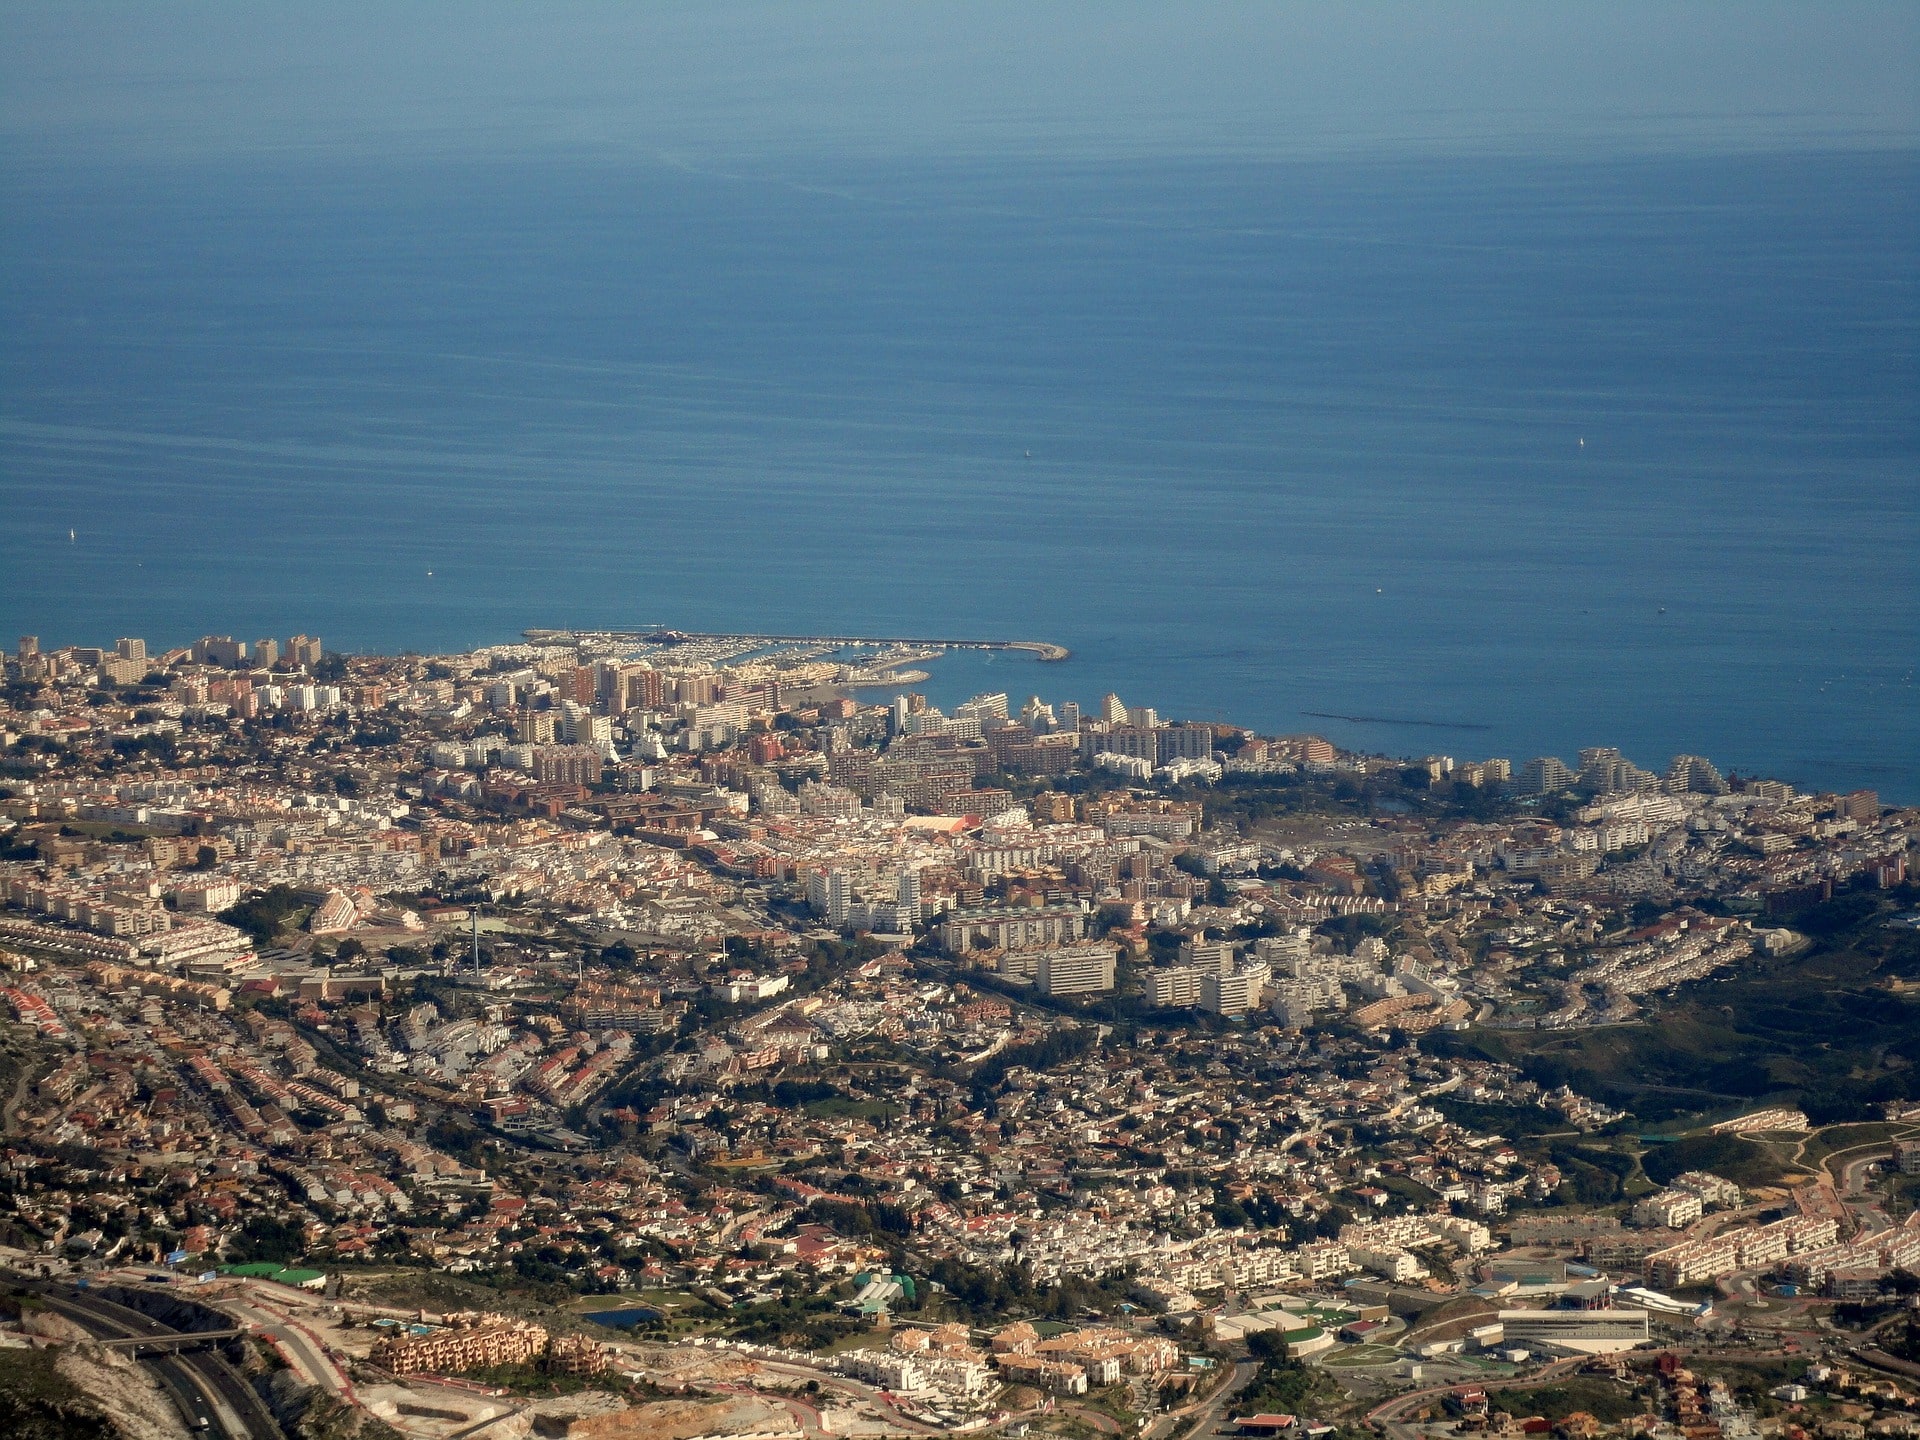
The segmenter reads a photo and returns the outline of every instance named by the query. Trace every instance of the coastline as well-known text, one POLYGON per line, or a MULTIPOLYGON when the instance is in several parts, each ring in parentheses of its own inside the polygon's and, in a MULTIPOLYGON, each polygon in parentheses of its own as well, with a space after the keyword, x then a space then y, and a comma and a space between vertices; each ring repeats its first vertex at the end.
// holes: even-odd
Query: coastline
POLYGON ((1072 657, 1069 648, 1050 641, 1023 639, 1010 640, 908 636, 845 635, 702 632, 668 629, 636 631, 526 628, 521 632, 524 639, 535 643, 566 640, 596 640, 610 643, 743 642, 762 642, 766 644, 867 645, 935 647, 952 650, 1019 651, 1033 654, 1038 661, 1057 664, 1072 657))

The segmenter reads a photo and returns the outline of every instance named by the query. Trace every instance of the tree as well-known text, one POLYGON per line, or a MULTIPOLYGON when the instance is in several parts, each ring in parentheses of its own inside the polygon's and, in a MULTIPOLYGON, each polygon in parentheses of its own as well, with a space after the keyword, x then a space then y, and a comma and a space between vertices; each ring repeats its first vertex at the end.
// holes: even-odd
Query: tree
POLYGON ((1262 1363, 1248 1387, 1237 1403, 1248 1411, 1298 1413, 1319 1385, 1319 1373, 1296 1360, 1287 1357, 1284 1335, 1277 1330, 1257 1332, 1247 1337, 1249 1352, 1262 1363))
POLYGON ((301 906, 293 887, 280 883, 259 895, 250 898, 222 913, 219 918, 235 927, 247 931, 261 947, 271 945, 283 923, 301 906))
POLYGON ((298 1259, 304 1251, 304 1232, 300 1220, 261 1212, 245 1221, 231 1248, 232 1257, 239 1262, 267 1261, 286 1263, 298 1259))
POLYGON ((1322 1213, 1314 1225, 1314 1231, 1317 1236, 1324 1238, 1337 1238, 1340 1231, 1344 1226, 1353 1222, 1352 1213, 1336 1203, 1322 1213))

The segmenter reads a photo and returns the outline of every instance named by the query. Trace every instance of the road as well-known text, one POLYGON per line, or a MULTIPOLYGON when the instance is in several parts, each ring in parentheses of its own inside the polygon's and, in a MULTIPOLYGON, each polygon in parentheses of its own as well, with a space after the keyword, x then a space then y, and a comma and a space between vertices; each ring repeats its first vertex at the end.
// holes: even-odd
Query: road
POLYGON ((1059 1403, 1059 1413, 1067 1415, 1098 1433, 1106 1435, 1118 1435, 1123 1429, 1121 1422, 1106 1413, 1069 1401, 1059 1403))
MULTIPOLYGON (((1807 1161, 1806 1146, 1833 1127, 1823 1127, 1805 1133, 1797 1141, 1790 1162, 1794 1168, 1814 1178, 1818 1198, 1811 1213, 1829 1214, 1845 1228, 1850 1213, 1865 1233, 1876 1233, 1889 1223, 1877 1204, 1865 1198, 1863 1162, 1889 1157, 1894 1140, 1912 1138, 1914 1131, 1911 1127, 1894 1129, 1888 1139, 1866 1142, 1834 1151, 1822 1156, 1817 1164, 1807 1161)), ((1807 1187, 1801 1186, 1794 1196, 1804 1213, 1808 1211, 1807 1187)))
MULTIPOLYGON (((158 1379, 192 1430, 237 1437, 249 1434, 238 1410, 202 1372, 177 1354, 146 1356, 148 1370, 158 1379)), ((42 1297, 48 1308, 75 1322, 97 1338, 108 1341, 153 1333, 131 1322, 123 1322, 103 1305, 47 1294, 42 1297)))
MULTIPOLYGON (((838 1390, 868 1403, 893 1423, 915 1434, 944 1434, 942 1427, 922 1422, 902 1412, 882 1390, 846 1376, 808 1367, 751 1356, 755 1364, 768 1371, 793 1378, 818 1382, 822 1391, 838 1390)), ((708 1383, 705 1388, 722 1391, 731 1388, 727 1383, 708 1383)))
POLYGON ((1880 1201, 1872 1192, 1868 1171, 1873 1165, 1890 1160, 1895 1140, 1910 1138, 1914 1132, 1909 1128, 1895 1131, 1889 1139, 1867 1142, 1832 1152, 1822 1158, 1817 1167, 1810 1167, 1804 1163, 1804 1140, 1796 1152, 1800 1168, 1813 1174, 1824 1196, 1829 1197, 1833 1212, 1842 1217, 1852 1215, 1859 1236, 1871 1236, 1895 1227, 1880 1201))
MULTIPOLYGON (((837 1433, 827 1429, 820 1410, 810 1402, 784 1392, 764 1390, 746 1382, 707 1382, 701 1388, 708 1392, 750 1396, 766 1404, 785 1408, 805 1437, 826 1437, 837 1433)), ((446 1440, 459 1440, 459 1436, 449 1436, 446 1440)))
MULTIPOLYGON (((1854 1214, 1859 1223, 1861 1236, 1872 1236, 1893 1228, 1894 1223, 1884 1210, 1881 1200, 1872 1194, 1868 1172, 1873 1167, 1889 1160, 1892 1154, 1890 1143, 1860 1148, 1867 1152, 1844 1162, 1838 1169, 1839 1193, 1842 1201, 1854 1214)), ((1853 1155, 1854 1151, 1842 1151, 1826 1158, 1828 1166, 1841 1155, 1853 1155)))
POLYGON ((219 1302, 220 1308, 235 1314, 258 1332, 275 1341, 280 1352, 302 1379, 325 1390, 351 1405, 359 1403, 349 1377, 322 1340, 287 1311, 257 1294, 249 1293, 219 1302))
MULTIPOLYGON (((1393 1440, 1415 1440, 1417 1433, 1413 1428, 1400 1423, 1399 1417, 1404 1411, 1468 1385, 1482 1382, 1455 1380, 1445 1384, 1421 1388, 1390 1399, 1367 1413, 1366 1420, 1377 1425, 1393 1440)), ((1551 1384, 1568 1370, 1576 1367, 1589 1357, 1575 1356, 1552 1362, 1527 1380, 1501 1381, 1498 1388, 1505 1390, 1529 1389, 1551 1384)))
POLYGON ((1172 1410, 1154 1422, 1145 1433, 1147 1440, 1161 1440, 1184 1430, 1196 1436, 1207 1434, 1218 1424, 1221 1416, 1238 1394, 1245 1389, 1260 1367, 1252 1359, 1236 1362, 1232 1376, 1207 1398, 1184 1407, 1172 1410))
POLYGON ((1873 1367, 1899 1374, 1909 1378, 1920 1377, 1920 1365, 1891 1355, 1875 1346, 1850 1346, 1848 1353, 1856 1359, 1873 1367))
POLYGON ((723 1247, 730 1243, 734 1235, 751 1222, 764 1216, 769 1212, 762 1208, 754 1208, 734 1216, 723 1225, 718 1243, 723 1247))
POLYGON ((19 1070, 11 1093, 0 1113, 0 1133, 10 1136, 17 1134, 19 1130, 18 1112, 25 1101, 36 1070, 39 1066, 36 1057, 22 1054, 19 1058, 19 1070))
MULTIPOLYGON (((228 1437, 232 1440, 270 1440, 285 1435, 262 1400, 214 1349, 149 1357, 142 1359, 165 1387, 194 1432, 228 1437)), ((74 1291, 63 1285, 14 1274, 7 1278, 39 1296, 50 1309, 71 1319, 100 1339, 174 1336, 183 1333, 97 1295, 74 1291)))

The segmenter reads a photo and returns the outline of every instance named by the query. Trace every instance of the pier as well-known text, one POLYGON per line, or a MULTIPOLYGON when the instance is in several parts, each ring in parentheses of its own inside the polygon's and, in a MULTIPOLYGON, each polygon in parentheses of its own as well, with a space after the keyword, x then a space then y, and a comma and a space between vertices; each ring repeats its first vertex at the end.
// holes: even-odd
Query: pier
POLYGON ((962 639, 863 635, 819 635, 698 632, 670 629, 646 631, 531 629, 522 630, 523 638, 535 644, 585 639, 612 642, 648 643, 668 645, 686 642, 757 642, 765 644, 804 644, 839 647, 854 646, 900 646, 929 647, 944 650, 1016 651, 1031 653, 1039 662, 1056 663, 1070 659, 1070 649, 1052 642, 1033 640, 962 639))

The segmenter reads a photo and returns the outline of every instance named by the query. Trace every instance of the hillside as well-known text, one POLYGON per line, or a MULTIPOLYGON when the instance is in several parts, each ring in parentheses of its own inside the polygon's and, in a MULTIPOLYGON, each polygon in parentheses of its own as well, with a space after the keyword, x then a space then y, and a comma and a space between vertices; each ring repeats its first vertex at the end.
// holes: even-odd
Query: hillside
POLYGON ((1567 1084, 1656 1124, 1768 1102, 1798 1105, 1817 1123, 1867 1118, 1879 1102, 1920 1097, 1920 931, 1888 922, 1890 904, 1862 918, 1857 895, 1822 905, 1799 922, 1816 940, 1798 955, 1766 961, 1736 977, 1687 985, 1640 1023, 1566 1031, 1474 1031, 1432 1038, 1423 1043, 1436 1053, 1473 1054, 1518 1065, 1543 1085, 1567 1084))

